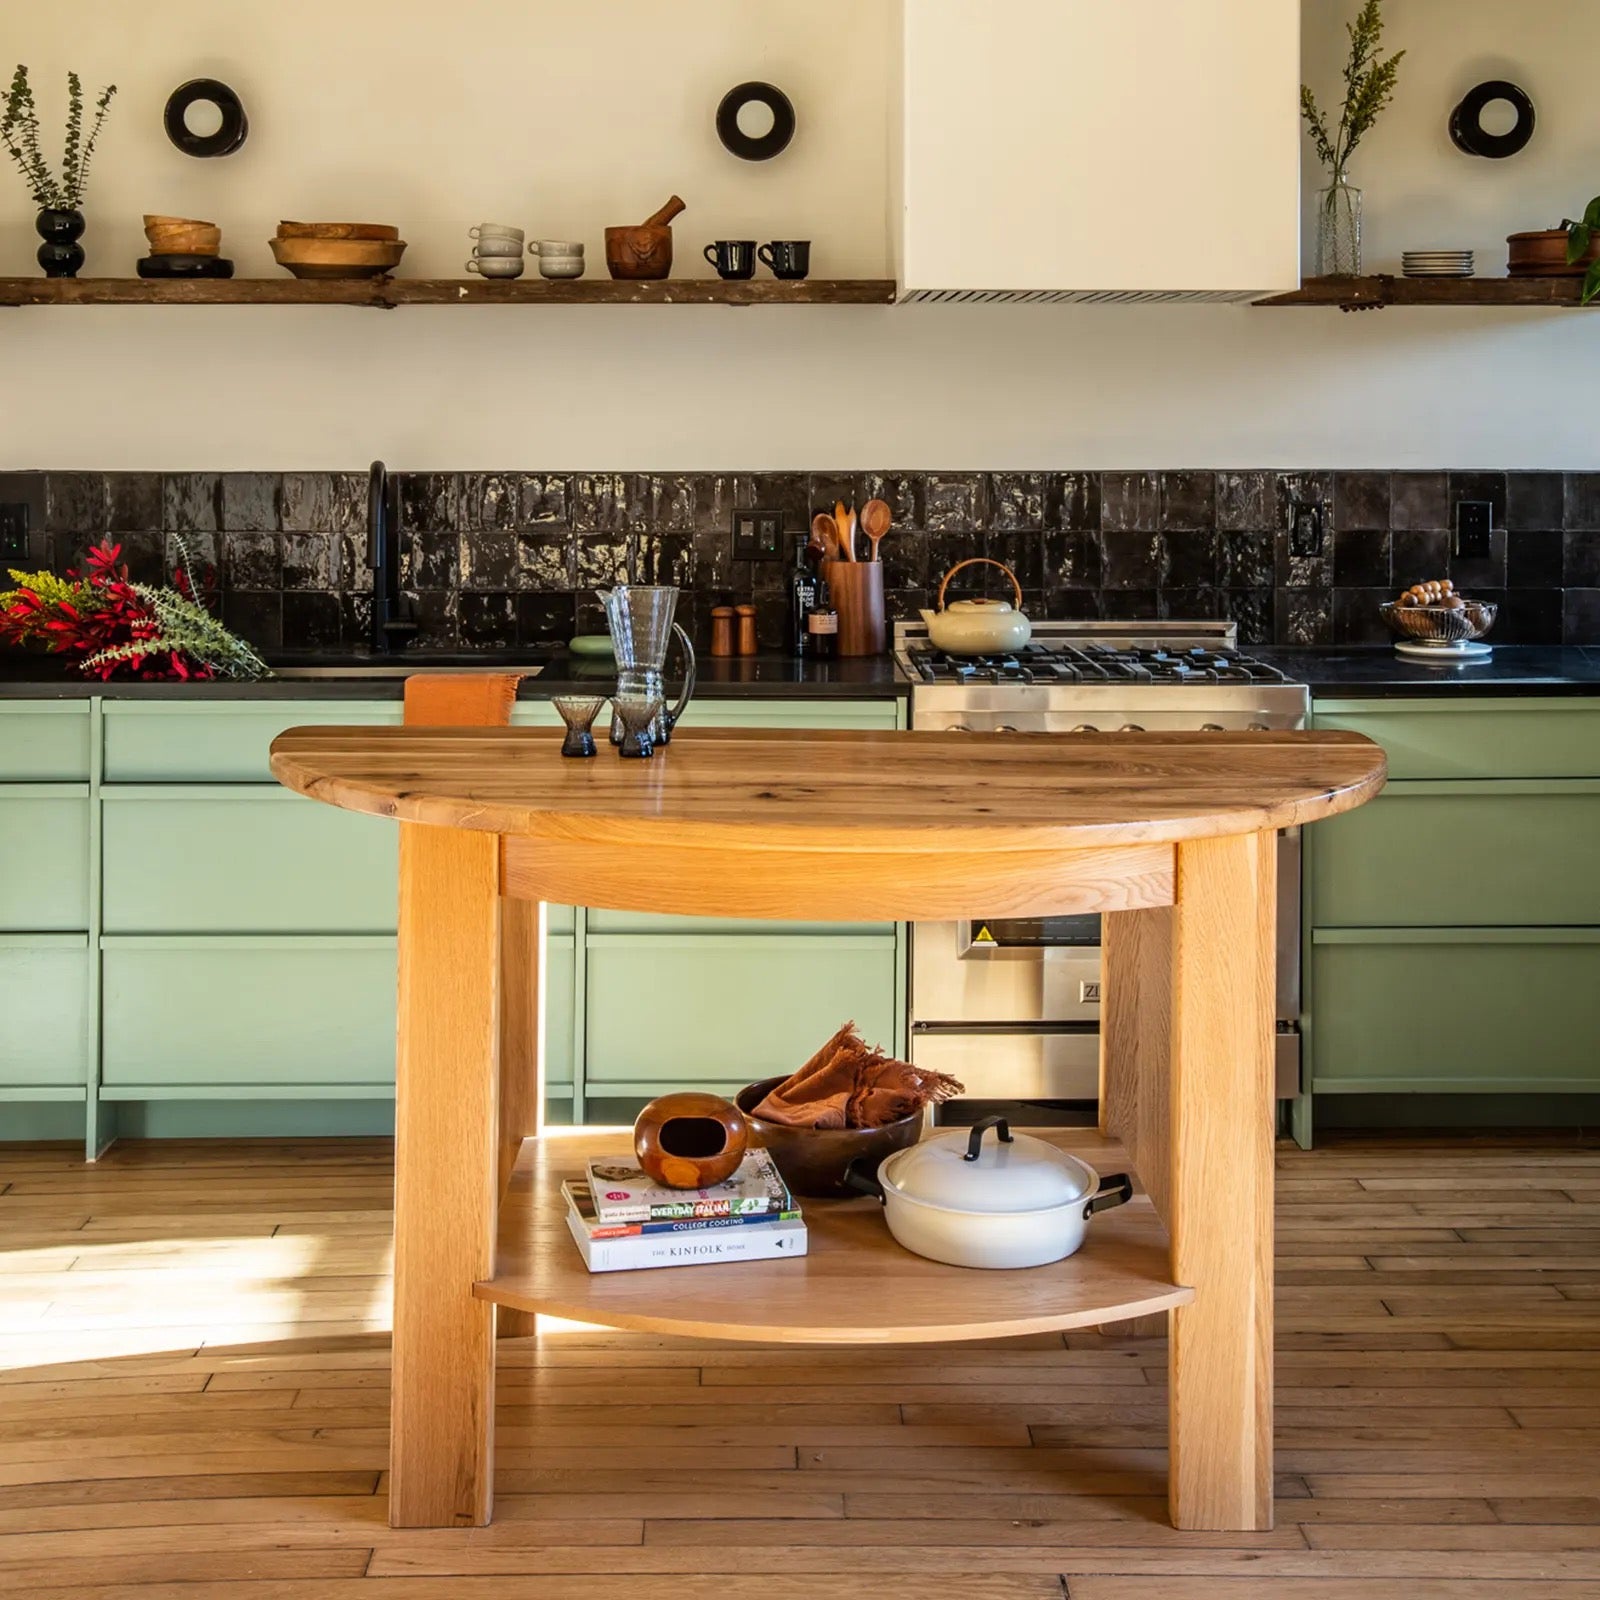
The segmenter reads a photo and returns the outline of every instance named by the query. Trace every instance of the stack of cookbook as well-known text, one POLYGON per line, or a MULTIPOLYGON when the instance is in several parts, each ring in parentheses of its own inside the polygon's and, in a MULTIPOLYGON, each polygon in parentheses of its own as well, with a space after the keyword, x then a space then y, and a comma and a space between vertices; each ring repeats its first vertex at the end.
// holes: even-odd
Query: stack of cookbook
POLYGON ((623 1157, 590 1159, 582 1176, 563 1181, 568 1227, 591 1273, 802 1256, 807 1252, 807 1231, 793 1198, 766 1150, 750 1151, 727 1181, 704 1189, 684 1190, 656 1186, 639 1167, 623 1157))

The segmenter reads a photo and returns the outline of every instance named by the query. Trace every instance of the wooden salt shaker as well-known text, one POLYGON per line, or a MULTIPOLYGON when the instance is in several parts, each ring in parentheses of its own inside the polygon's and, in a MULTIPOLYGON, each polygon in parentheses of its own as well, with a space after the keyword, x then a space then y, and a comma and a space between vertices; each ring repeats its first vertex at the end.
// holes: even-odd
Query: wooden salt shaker
POLYGON ((713 607, 711 612, 712 626, 710 653, 712 657, 729 657, 735 654, 734 628, 735 612, 733 607, 723 605, 713 607))
POLYGON ((756 628, 756 613, 754 605, 742 604, 734 608, 737 618, 737 653, 741 656, 752 656, 757 654, 758 646, 756 628))

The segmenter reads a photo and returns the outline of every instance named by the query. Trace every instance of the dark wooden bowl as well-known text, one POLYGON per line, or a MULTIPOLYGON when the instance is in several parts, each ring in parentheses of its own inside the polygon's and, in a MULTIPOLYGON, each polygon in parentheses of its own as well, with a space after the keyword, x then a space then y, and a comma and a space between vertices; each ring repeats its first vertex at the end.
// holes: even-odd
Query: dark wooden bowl
POLYGON ((607 264, 611 277, 618 280, 653 280, 666 278, 670 273, 673 257, 672 230, 670 226, 646 225, 607 227, 604 234, 607 264))
POLYGON ((651 1101, 640 1112, 634 1127, 635 1151, 641 1167, 657 1183, 669 1188, 700 1189, 722 1182, 737 1169, 749 1144, 749 1128, 746 1119, 733 1103, 721 1097, 700 1092, 666 1094, 651 1101))
POLYGON ((786 1077, 785 1073, 750 1085, 738 1092, 734 1101, 749 1125, 751 1147, 767 1149, 793 1194, 808 1198, 845 1198, 860 1192, 843 1184, 845 1168, 854 1160, 872 1174, 889 1154, 918 1142, 924 1120, 921 1112, 891 1124, 871 1129, 819 1129, 791 1127, 757 1118, 753 1109, 786 1077))

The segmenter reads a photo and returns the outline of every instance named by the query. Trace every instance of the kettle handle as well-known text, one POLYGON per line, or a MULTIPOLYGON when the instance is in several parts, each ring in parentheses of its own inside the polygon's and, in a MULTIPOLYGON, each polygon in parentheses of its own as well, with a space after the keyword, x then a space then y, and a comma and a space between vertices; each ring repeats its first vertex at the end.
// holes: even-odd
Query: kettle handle
POLYGON ((999 568, 1010 580, 1014 590, 1017 611, 1023 611, 1023 593, 1018 579, 1014 571, 1004 563, 992 558, 974 557, 957 562, 945 575, 940 586, 936 602, 936 610, 941 611, 945 608, 945 592, 952 578, 964 568, 974 565, 989 565, 999 568))
POLYGON ((682 650, 684 657, 683 685, 678 701, 665 718, 668 731, 674 728, 692 698, 697 683, 697 661, 690 637, 681 625, 673 622, 673 632, 682 650))

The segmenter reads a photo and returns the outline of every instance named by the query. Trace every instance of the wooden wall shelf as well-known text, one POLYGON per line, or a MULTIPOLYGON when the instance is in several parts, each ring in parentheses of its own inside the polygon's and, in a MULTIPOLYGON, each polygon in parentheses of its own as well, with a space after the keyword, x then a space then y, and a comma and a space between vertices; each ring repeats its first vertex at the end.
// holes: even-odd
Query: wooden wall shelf
POLYGON ((681 304, 742 306, 893 303, 896 290, 894 280, 670 280, 627 282, 599 278, 552 282, 536 275, 529 279, 488 283, 478 280, 380 278, 363 280, 307 281, 287 278, 186 281, 127 278, 0 278, 0 306, 117 305, 342 305, 385 309, 418 305, 468 305, 681 304))
POLYGON ((1380 309, 1386 306, 1470 306, 1491 308, 1536 307, 1578 307, 1581 302, 1581 277, 1477 277, 1465 279, 1412 279, 1388 275, 1355 277, 1316 277, 1305 279, 1300 290, 1272 296, 1253 302, 1266 307, 1299 306, 1336 307, 1345 311, 1380 309))

